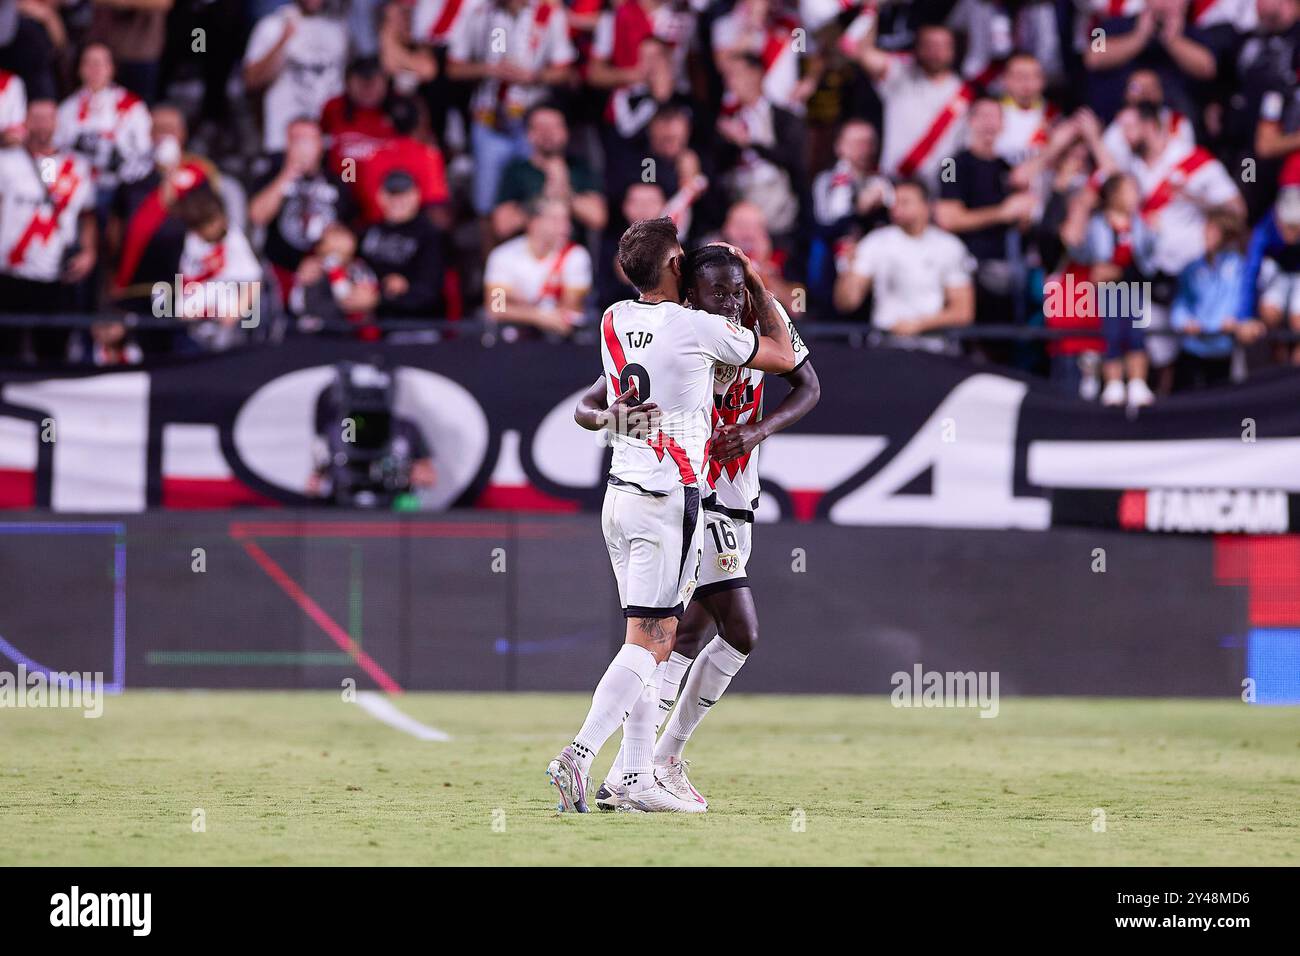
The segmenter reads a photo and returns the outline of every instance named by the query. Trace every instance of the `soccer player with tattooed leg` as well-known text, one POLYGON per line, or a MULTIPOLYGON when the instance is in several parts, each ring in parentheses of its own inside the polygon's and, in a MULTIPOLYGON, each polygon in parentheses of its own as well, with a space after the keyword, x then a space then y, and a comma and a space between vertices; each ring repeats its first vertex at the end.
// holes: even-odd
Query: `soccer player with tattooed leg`
MULTIPOLYGON (((739 255, 745 287, 756 307, 756 331, 702 310, 684 308, 684 254, 671 218, 635 221, 620 238, 617 261, 640 297, 616 303, 605 311, 601 327, 602 380, 607 406, 620 402, 621 410, 654 402, 654 428, 641 417, 639 429, 611 429, 613 453, 601 520, 626 620, 625 641, 597 686, 588 716, 573 740, 548 764, 547 775, 560 794, 560 811, 587 812, 590 768, 601 746, 623 724, 622 808, 646 812, 701 812, 704 805, 683 799, 655 779, 653 757, 659 698, 658 687, 674 644, 678 623, 695 588, 703 553, 701 496, 712 424, 714 382, 718 368, 746 366, 780 374, 793 370, 796 360, 789 330, 752 265, 739 255)), ((629 422, 633 415, 606 415, 603 423, 629 422)))
MULTIPOLYGON (((667 718, 669 724, 654 752, 654 773, 658 783, 693 808, 707 809, 707 802, 688 780, 682 755, 686 742, 747 659, 757 639, 757 612, 745 572, 759 492, 757 468, 758 446, 764 439, 802 419, 820 399, 820 385, 801 337, 778 301, 768 300, 785 325, 795 354, 795 368, 781 375, 792 385, 789 395, 769 414, 763 415, 763 369, 719 364, 714 372, 712 425, 714 429, 702 503, 705 516, 704 553, 694 597, 678 627, 676 643, 659 676, 654 729, 656 735, 667 718), (690 667, 689 678, 679 700, 678 690, 690 667)), ((738 327, 752 328, 758 320, 747 282, 746 266, 727 246, 711 245, 693 250, 686 260, 687 303, 694 308, 719 315, 738 327)), ((627 408, 628 392, 606 407, 606 382, 601 378, 581 399, 574 417, 587 429, 619 427, 643 432, 654 424, 638 415, 658 415, 655 405, 627 408)), ((626 806, 627 724, 624 744, 595 796, 600 810, 617 810, 626 806)))

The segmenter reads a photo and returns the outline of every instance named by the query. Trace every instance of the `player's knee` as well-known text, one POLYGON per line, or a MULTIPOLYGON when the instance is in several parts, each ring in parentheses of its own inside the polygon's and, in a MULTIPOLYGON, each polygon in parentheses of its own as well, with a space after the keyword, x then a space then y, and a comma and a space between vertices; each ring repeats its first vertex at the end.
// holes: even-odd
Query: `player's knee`
POLYGON ((730 623, 724 630, 722 634, 723 640, 740 653, 748 655, 752 652, 757 643, 758 637, 758 626, 756 621, 739 621, 730 623))
POLYGON ((694 627, 679 627, 677 631, 674 651, 693 660, 703 645, 705 635, 702 629, 694 627))

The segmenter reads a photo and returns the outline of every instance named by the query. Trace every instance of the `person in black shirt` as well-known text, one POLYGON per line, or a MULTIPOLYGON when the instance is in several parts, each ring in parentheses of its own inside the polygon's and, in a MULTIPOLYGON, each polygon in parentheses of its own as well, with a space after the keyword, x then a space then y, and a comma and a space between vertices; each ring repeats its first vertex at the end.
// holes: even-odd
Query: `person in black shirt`
POLYGON ((1009 324, 1016 321, 1024 275, 1024 261, 1019 242, 1022 230, 1031 223, 1037 204, 1031 191, 1013 191, 1010 182, 1012 167, 995 151, 1004 117, 999 101, 986 97, 975 100, 969 112, 969 147, 954 157, 951 169, 941 169, 939 198, 935 217, 937 226, 959 236, 977 261, 976 286, 976 324, 1009 324))
POLYGON ((350 189, 323 164, 323 145, 320 127, 314 120, 303 118, 290 123, 287 133, 287 150, 274 169, 263 176, 253 187, 248 214, 251 225, 267 227, 264 254, 271 263, 279 282, 282 299, 287 302, 294 283, 294 275, 303 258, 310 253, 330 223, 337 221, 347 224, 355 218, 356 208, 350 189))
POLYGON ((376 312, 380 318, 440 318, 443 308, 444 257, 442 234, 421 211, 420 194, 413 176, 405 170, 394 170, 384 180, 378 196, 384 219, 367 229, 361 240, 360 253, 379 279, 381 298, 376 312))
POLYGON ((1300 67, 1300 2, 1296 0, 1262 0, 1258 3, 1259 23, 1255 30, 1243 36, 1235 55, 1235 74, 1224 114, 1223 127, 1228 166, 1240 168, 1247 158, 1256 166, 1254 177, 1242 180, 1241 187, 1247 201, 1252 221, 1264 217, 1276 196, 1276 184, 1283 160, 1300 147, 1300 85, 1297 81, 1297 71, 1300 67))
POLYGON ((1169 106, 1199 120, 1198 102, 1218 77, 1218 60, 1229 53, 1236 40, 1236 33, 1230 24, 1218 24, 1202 28, 1192 24, 1188 0, 1149 0, 1136 16, 1105 17, 1097 23, 1105 42, 1090 42, 1082 55, 1087 70, 1087 102, 1104 122, 1109 122, 1122 106, 1124 90, 1131 72, 1142 68, 1154 70, 1160 77, 1169 106))

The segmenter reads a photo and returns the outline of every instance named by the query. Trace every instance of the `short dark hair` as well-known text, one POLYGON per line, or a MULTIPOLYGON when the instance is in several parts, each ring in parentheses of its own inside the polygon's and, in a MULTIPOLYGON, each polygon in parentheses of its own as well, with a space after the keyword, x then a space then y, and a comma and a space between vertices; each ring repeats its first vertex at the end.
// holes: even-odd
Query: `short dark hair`
POLYGON ((524 125, 526 129, 530 125, 533 118, 538 114, 542 112, 554 112, 559 113, 562 119, 564 119, 567 127, 567 117, 559 104, 551 98, 545 98, 528 108, 524 117, 524 125))
POLYGON ((924 201, 929 202, 931 197, 930 189, 921 179, 913 177, 904 177, 896 180, 893 185, 895 193, 900 189, 905 188, 914 188, 920 192, 924 201))
POLYGON ((1098 195, 1100 206, 1104 208, 1111 202, 1115 194, 1129 178, 1125 173, 1117 172, 1108 176, 1101 184, 1098 195))
POLYGON ((627 278, 640 293, 651 290, 659 285, 662 266, 669 251, 679 244, 676 225, 669 217, 662 217, 657 219, 640 220, 631 224, 623 234, 618 242, 617 261, 627 278))
POLYGON ((1228 207, 1216 207, 1209 210, 1205 215, 1208 222, 1217 226, 1222 233, 1224 248, 1240 252, 1244 251, 1247 236, 1249 232, 1248 225, 1240 213, 1228 207))
POLYGON ((179 198, 173 207, 173 211, 190 231, 196 230, 225 214, 225 208, 220 198, 209 189, 200 188, 191 190, 179 198))
POLYGON ((682 118, 689 123, 692 117, 691 111, 682 104, 670 103, 659 108, 651 118, 650 124, 682 118))
POLYGON ((719 267, 732 267, 743 268, 741 261, 730 249, 722 245, 709 244, 690 249, 685 258, 683 273, 687 287, 693 286, 704 269, 719 267))
POLYGON ((422 106, 419 100, 410 96, 391 96, 385 106, 386 113, 395 131, 401 136, 410 136, 419 128, 422 117, 422 106))

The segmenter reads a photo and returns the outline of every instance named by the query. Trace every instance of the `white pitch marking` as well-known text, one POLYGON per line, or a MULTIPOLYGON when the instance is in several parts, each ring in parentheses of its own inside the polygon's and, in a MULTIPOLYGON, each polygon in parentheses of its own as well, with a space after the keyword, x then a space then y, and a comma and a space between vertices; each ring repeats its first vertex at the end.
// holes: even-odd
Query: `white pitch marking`
POLYGON ((357 703, 364 710, 379 720, 418 739, 443 742, 450 741, 451 737, 443 731, 428 726, 403 713, 391 703, 387 696, 373 691, 360 691, 357 696, 357 703))

